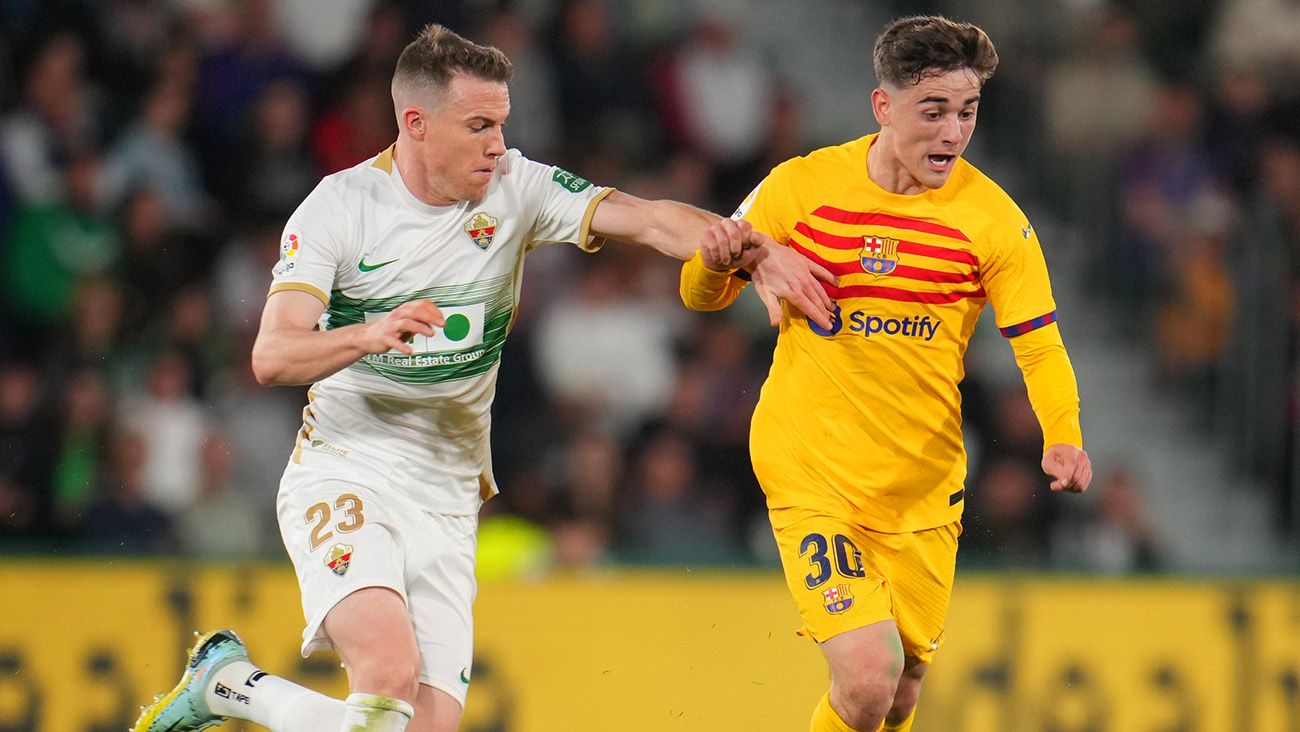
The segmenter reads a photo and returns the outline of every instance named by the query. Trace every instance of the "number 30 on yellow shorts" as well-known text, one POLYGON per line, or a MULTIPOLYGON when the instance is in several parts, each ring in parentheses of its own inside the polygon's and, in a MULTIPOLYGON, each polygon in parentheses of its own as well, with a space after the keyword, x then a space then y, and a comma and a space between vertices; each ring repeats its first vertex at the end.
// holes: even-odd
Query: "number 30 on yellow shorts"
POLYGON ((843 519, 801 509, 779 509, 770 513, 786 579, 804 624, 799 632, 821 642, 843 632, 886 620, 897 622, 905 653, 927 663, 943 641, 943 630, 951 592, 960 526, 958 522, 923 531, 895 534, 872 531, 843 519))

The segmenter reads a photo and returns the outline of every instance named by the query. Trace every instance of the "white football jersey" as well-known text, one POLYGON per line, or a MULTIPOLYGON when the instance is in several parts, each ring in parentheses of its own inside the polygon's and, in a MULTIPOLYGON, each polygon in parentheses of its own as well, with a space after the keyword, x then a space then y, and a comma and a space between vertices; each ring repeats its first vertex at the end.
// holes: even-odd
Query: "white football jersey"
POLYGON ((531 161, 513 149, 501 158, 483 199, 439 207, 420 202, 403 183, 390 148, 373 159, 324 178, 291 217, 285 229, 270 293, 297 289, 317 296, 327 306, 319 327, 331 329, 375 319, 408 301, 427 298, 443 311, 447 323, 432 336, 414 336, 412 355, 391 352, 367 356, 312 386, 292 461, 349 464, 443 514, 473 513, 497 490, 490 465, 489 422, 501 352, 517 306, 524 254, 536 245, 563 241, 593 252, 604 243, 588 233, 596 203, 611 192, 561 169, 531 161))

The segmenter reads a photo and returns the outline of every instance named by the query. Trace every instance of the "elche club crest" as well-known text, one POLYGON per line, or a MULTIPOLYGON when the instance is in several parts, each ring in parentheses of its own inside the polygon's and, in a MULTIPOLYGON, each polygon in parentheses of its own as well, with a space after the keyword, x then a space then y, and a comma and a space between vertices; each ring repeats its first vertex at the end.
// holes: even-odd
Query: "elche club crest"
POLYGON ((353 545, 339 543, 329 549, 324 558, 324 562, 331 571, 338 576, 342 577, 347 573, 353 553, 353 545))
POLYGON ((841 584, 829 588, 823 591, 824 605, 828 613, 833 614, 839 614, 844 612, 852 607, 854 600, 850 588, 848 584, 841 584))
POLYGON ((498 219, 486 213, 478 212, 465 222, 464 229, 478 247, 485 251, 489 248, 493 240, 498 223, 498 219))
POLYGON ((878 277, 891 274, 897 266, 898 260, 897 252, 899 240, 891 238, 869 235, 863 236, 864 244, 860 257, 861 264, 864 271, 878 277))

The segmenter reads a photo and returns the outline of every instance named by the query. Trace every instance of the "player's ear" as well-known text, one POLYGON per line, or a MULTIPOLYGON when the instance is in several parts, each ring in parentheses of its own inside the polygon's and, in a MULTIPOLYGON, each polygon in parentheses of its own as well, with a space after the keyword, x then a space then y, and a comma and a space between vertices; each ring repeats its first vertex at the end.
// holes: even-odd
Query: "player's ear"
POLYGON ((409 136, 417 140, 423 140, 426 130, 425 121, 423 110, 417 107, 406 107, 402 113, 402 126, 409 136))
POLYGON ((890 98, 888 92, 882 87, 878 87, 872 91, 871 100, 873 114, 877 122, 883 127, 889 126, 890 110, 890 98))

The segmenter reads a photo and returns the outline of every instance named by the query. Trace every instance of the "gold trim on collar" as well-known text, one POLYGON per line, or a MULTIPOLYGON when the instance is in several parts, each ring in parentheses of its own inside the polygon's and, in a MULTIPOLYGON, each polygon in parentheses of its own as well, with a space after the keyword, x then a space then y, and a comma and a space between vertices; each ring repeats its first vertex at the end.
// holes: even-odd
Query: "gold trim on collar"
POLYGON ((379 169, 391 175, 394 160, 395 142, 377 156, 371 165, 375 168, 379 169))

